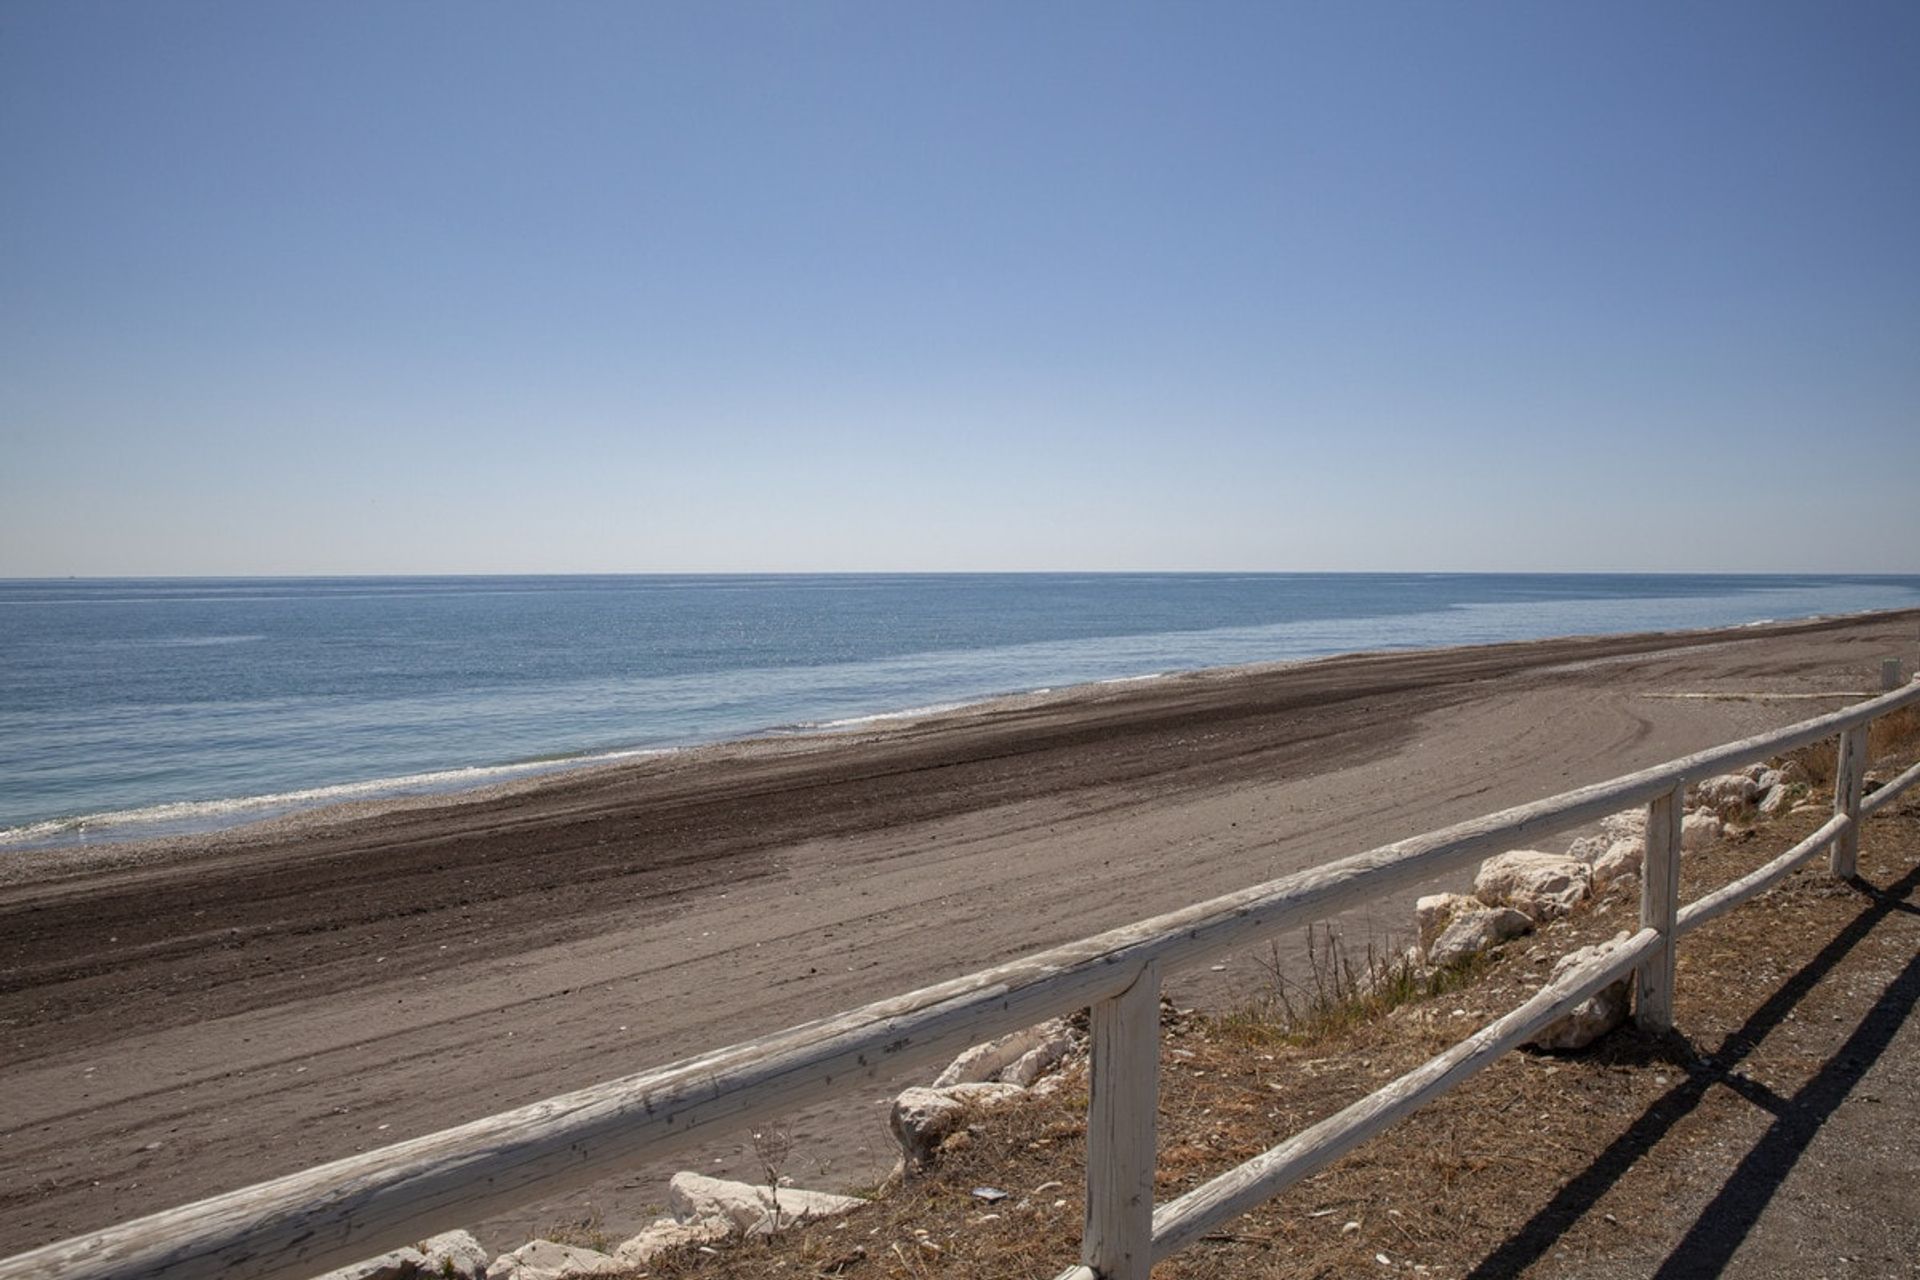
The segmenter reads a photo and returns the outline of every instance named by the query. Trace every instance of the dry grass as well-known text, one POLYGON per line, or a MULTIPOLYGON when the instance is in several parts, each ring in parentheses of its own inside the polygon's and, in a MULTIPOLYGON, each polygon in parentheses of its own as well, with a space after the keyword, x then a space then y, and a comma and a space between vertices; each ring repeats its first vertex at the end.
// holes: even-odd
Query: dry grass
MULTIPOLYGON (((1920 706, 1910 706, 1879 718, 1869 729, 1868 756, 1870 762, 1882 762, 1892 759, 1911 759, 1920 743, 1920 706)), ((1814 794, 1831 793, 1837 765, 1837 742, 1830 739, 1790 752, 1786 758, 1798 763, 1807 773, 1810 787, 1814 794)))
POLYGON ((1265 979, 1245 1004, 1209 1020, 1215 1033, 1252 1047, 1290 1046, 1311 1047, 1332 1042, 1406 1004, 1439 996, 1471 985, 1487 967, 1487 957, 1478 955, 1438 970, 1427 970, 1404 953, 1394 954, 1370 940, 1357 956, 1335 929, 1309 927, 1306 942, 1306 978, 1290 978, 1276 942, 1259 964, 1265 979))
MULTIPOLYGON (((1690 936, 1680 955, 1677 1018, 1685 1035, 1654 1039, 1624 1028, 1581 1055, 1510 1054, 1464 1086, 1155 1271, 1156 1280, 1224 1280, 1228 1277, 1463 1276, 1643 1274, 1622 1252, 1729 1166, 1724 1143, 1753 1108, 1732 1091, 1708 1087, 1736 1066, 1785 1090, 1809 1065, 1803 1041, 1748 1035, 1754 1014, 1863 911, 1862 892, 1829 880, 1819 860, 1775 891, 1690 936)), ((1167 1201, 1388 1082, 1530 996, 1560 953, 1637 923, 1637 898, 1616 890, 1576 920, 1554 924, 1469 970, 1424 983, 1371 953, 1352 958, 1322 936, 1311 980, 1283 983, 1276 966, 1265 998, 1219 1018, 1164 1013, 1156 1200, 1167 1201)), ((1085 1161, 1085 1079, 1072 1076, 1057 1094, 974 1119, 930 1175, 901 1185, 852 1216, 767 1239, 664 1258, 639 1275, 727 1280, 767 1276, 1007 1280, 1052 1276, 1077 1260, 1085 1161), (1006 1199, 981 1198, 976 1188, 1004 1189, 1006 1199)), ((1683 863, 1684 896, 1694 897, 1763 862, 1817 825, 1820 813, 1808 810, 1727 839, 1683 863)), ((1920 860, 1920 791, 1873 820, 1862 853, 1862 875, 1884 886, 1900 879, 1920 860)), ((1918 715, 1893 737, 1911 748, 1920 732, 1918 715)), ((1828 1022, 1827 1010, 1808 994, 1800 1011, 1828 1022)))

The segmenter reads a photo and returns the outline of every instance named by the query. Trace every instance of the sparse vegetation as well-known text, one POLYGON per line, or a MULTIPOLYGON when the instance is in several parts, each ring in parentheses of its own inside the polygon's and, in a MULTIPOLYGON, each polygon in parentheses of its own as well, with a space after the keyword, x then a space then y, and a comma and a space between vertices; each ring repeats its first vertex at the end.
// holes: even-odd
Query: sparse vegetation
POLYGON ((1264 983, 1246 1003, 1211 1020, 1216 1032, 1254 1046, 1285 1044, 1309 1047, 1333 1040, 1406 1004, 1469 986, 1486 969, 1487 956, 1477 954, 1444 968, 1428 969, 1403 952, 1396 954, 1370 938, 1361 954, 1351 954, 1342 935, 1330 926, 1309 927, 1306 940, 1307 978, 1290 978, 1276 942, 1260 962, 1264 983))
MULTIPOLYGON (((1692 935, 1679 953, 1678 1036, 1649 1038, 1627 1027, 1581 1055, 1516 1054, 1293 1190, 1155 1270, 1156 1280, 1378 1276, 1385 1266, 1427 1276, 1648 1273, 1659 1265, 1619 1261, 1636 1240, 1668 1249, 1714 1192, 1766 1116, 1716 1081, 1764 1078, 1785 1095, 1822 1067, 1804 1037, 1810 1027, 1833 1026, 1836 1045, 1880 984, 1860 968, 1798 986, 1853 923, 1879 912, 1874 929, 1911 928, 1910 908, 1875 907, 1888 893, 1838 885, 1817 862, 1778 889, 1692 935), (1769 1037, 1758 1016, 1781 1004, 1795 1034, 1769 1037)), ((1287 978, 1271 952, 1264 991, 1224 1016, 1164 1015, 1156 1199, 1165 1202, 1370 1092, 1526 998, 1559 954, 1633 924, 1638 909, 1631 895, 1607 895, 1579 918, 1555 923, 1470 967, 1427 976, 1372 944, 1354 954, 1336 934, 1314 931, 1305 978, 1287 978)), ((1010 1280, 1049 1275, 1076 1261, 1083 1199, 1086 1094, 1083 1076, 1051 1095, 973 1119, 929 1175, 889 1187, 875 1204, 842 1220, 703 1253, 690 1249, 656 1261, 645 1274, 657 1280, 808 1276, 1010 1280), (1010 1193, 994 1205, 972 1194, 983 1185, 1010 1193)), ((1758 865, 1817 825, 1817 813, 1800 813, 1721 841, 1683 862, 1683 896, 1694 897, 1758 865)), ((1920 843, 1920 794, 1875 819, 1862 851, 1862 874, 1912 901, 1920 843)), ((1842 963, 1861 966, 1912 956, 1912 939, 1888 936, 1879 946, 1851 948, 1842 963)))

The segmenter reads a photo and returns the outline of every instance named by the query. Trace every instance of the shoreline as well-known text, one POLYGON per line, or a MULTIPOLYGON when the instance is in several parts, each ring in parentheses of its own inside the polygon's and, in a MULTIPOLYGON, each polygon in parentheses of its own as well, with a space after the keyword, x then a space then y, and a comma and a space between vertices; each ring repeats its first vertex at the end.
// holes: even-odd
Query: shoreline
POLYGON ((573 758, 460 766, 394 778, 324 784, 290 793, 165 803, 143 809, 44 820, 0 831, 0 886, 38 877, 35 873, 58 862, 65 869, 136 865, 158 858, 246 843, 292 840, 326 828, 399 814, 526 796, 628 770, 645 777, 651 766, 693 765, 725 756, 815 751, 850 742, 869 742, 927 726, 1044 707, 1061 707, 1175 681, 1248 679, 1336 662, 1424 654, 1440 656, 1578 643, 1663 642, 1688 645, 1802 632, 1843 623, 1920 616, 1917 608, 1869 610, 1688 629, 1574 634, 1472 644, 1365 649, 1317 656, 1208 667, 1178 668, 991 695, 954 703, 876 712, 822 723, 766 727, 741 736, 655 747, 614 749, 573 758), (119 817, 134 833, 35 838, 9 835, 54 823, 62 825, 119 817), (144 812, 224 806, 233 819, 156 818, 151 824, 126 820, 144 812), (467 784, 454 776, 507 775, 467 784))
MULTIPOLYGON (((1376 654, 1075 689, 858 733, 752 741, 514 785, 490 798, 414 797, 410 808, 186 841, 140 854, 4 859, 24 871, 0 885, 0 1077, 22 1194, 0 1204, 0 1254, 739 1042, 1393 841, 1808 717, 1808 702, 1650 697, 1668 692, 1838 694, 1876 673, 1880 654, 1910 650, 1917 610, 1881 617, 1376 654)), ((874 1091, 791 1118, 798 1167, 856 1181, 890 1146, 874 1091)), ((613 1228, 641 1215, 673 1168, 643 1163, 561 1203, 543 1202, 477 1226, 486 1238, 523 1240, 590 1204, 613 1228)), ((1224 1005, 1263 980, 1265 955, 1232 957, 1172 993, 1183 1004, 1224 1005)), ((751 1134, 717 1134, 696 1164, 722 1177, 755 1174, 751 1134)), ((1404 927, 1408 901, 1342 920, 1356 937, 1404 927)))

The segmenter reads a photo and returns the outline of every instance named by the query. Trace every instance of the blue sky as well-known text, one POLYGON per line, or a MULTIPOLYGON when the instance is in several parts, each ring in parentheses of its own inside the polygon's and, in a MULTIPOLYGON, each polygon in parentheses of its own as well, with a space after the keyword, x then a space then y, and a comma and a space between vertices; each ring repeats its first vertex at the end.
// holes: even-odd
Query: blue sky
POLYGON ((1907 4, 1546 5, 118 4, 10 2, 0 20, 0 575, 929 569, 1920 570, 1920 7, 1907 4))

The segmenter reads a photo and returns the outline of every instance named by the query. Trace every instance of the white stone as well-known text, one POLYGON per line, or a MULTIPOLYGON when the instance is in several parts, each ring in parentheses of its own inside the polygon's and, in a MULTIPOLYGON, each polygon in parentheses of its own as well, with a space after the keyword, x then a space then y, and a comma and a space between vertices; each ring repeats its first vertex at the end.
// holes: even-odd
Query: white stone
MULTIPOLYGON (((1565 1017, 1550 1025, 1527 1043, 1534 1047, 1550 1050, 1577 1050, 1624 1023, 1628 1012, 1632 977, 1630 973, 1579 1004, 1565 1017)), ((1622 931, 1609 941, 1578 949, 1560 958, 1553 968, 1551 980, 1556 980, 1572 969, 1601 957, 1628 939, 1629 933, 1622 931)))
POLYGON ((317 1280, 410 1280, 419 1274, 427 1260, 424 1254, 414 1248, 402 1248, 370 1259, 326 1273, 317 1280))
POLYGON ((1442 967, 1459 962, 1512 938, 1531 932, 1533 920, 1514 908, 1477 906, 1457 912, 1428 949, 1427 958, 1431 964, 1442 967))
POLYGON ((1758 793, 1758 787, 1754 779, 1743 773, 1721 775, 1703 780, 1690 789, 1697 805, 1707 811, 1731 815, 1736 814, 1750 804, 1758 793))
POLYGON ((1704 811, 1695 811, 1685 815, 1681 824, 1681 846, 1684 851, 1694 851, 1722 835, 1723 826, 1717 815, 1704 811))
POLYGON ((1623 840, 1613 843, 1592 865, 1592 889, 1597 893, 1624 877, 1639 875, 1644 859, 1644 846, 1639 840, 1623 840))
POLYGON ((1030 1053, 1057 1040, 1061 1042, 1060 1053, 1064 1055, 1069 1030, 1063 1020, 1056 1019, 1023 1029, 970 1048, 958 1055, 934 1080, 933 1087, 940 1088, 957 1084, 997 1081, 1004 1070, 1030 1053))
POLYGON ((1762 790, 1771 785, 1777 778, 1770 780, 1768 775, 1776 772, 1770 765, 1760 762, 1748 766, 1743 772, 1745 776, 1753 780, 1758 788, 1762 790))
POLYGON ((1490 906, 1512 906, 1539 924, 1566 915, 1589 894, 1591 871, 1589 865, 1577 858, 1531 850, 1517 850, 1499 855, 1483 863, 1475 879, 1475 896, 1490 906))
POLYGON ((961 1125, 970 1112, 1003 1105, 1023 1095, 1025 1090, 1014 1084, 980 1082, 933 1088, 914 1087, 903 1091, 895 1100, 888 1122, 909 1168, 922 1170, 932 1164, 941 1143, 961 1125))
POLYGON ((1647 820, 1647 809, 1635 808, 1608 815, 1600 821, 1601 831, 1614 841, 1623 839, 1636 838, 1644 840, 1647 820))
POLYGON ((997 1078, 999 1082, 1021 1086, 1031 1086, 1066 1058, 1073 1045, 1071 1031, 1063 1020, 1053 1025, 1057 1028, 1038 1044, 999 1072, 997 1078))
POLYGON ((625 1274, 629 1267, 613 1257, 594 1250, 559 1244, 545 1239, 533 1241, 494 1259, 487 1266, 487 1280, 570 1280, 575 1277, 625 1274))
POLYGON ((1573 841, 1567 850, 1567 856, 1591 862, 1598 858, 1616 841, 1605 833, 1581 837, 1573 841))
POLYGON ((1795 797, 1795 789, 1787 784, 1776 784, 1766 792, 1759 804, 1760 813, 1769 817, 1776 816, 1790 808, 1795 797))
POLYGON ((1446 927, 1455 914, 1465 909, 1483 907, 1478 900, 1468 895, 1452 893, 1421 896, 1415 903, 1415 919, 1421 953, 1425 951, 1446 927))
POLYGON ((449 1280, 480 1280, 487 1275, 488 1252, 475 1236, 463 1229, 437 1235, 421 1242, 417 1248, 425 1257, 424 1270, 434 1276, 445 1277, 449 1280))
POLYGON ((679 1172, 671 1179, 668 1192, 669 1208, 680 1223, 689 1225, 723 1220, 743 1234, 767 1234, 800 1220, 836 1216, 867 1203, 858 1198, 782 1186, 777 1192, 767 1187, 713 1178, 690 1172, 679 1172))
POLYGON ((665 1252, 690 1245, 707 1244, 728 1238, 733 1232, 733 1223, 728 1219, 712 1218, 682 1223, 670 1217, 657 1220, 617 1247, 613 1257, 626 1266, 637 1267, 648 1263, 665 1252))

